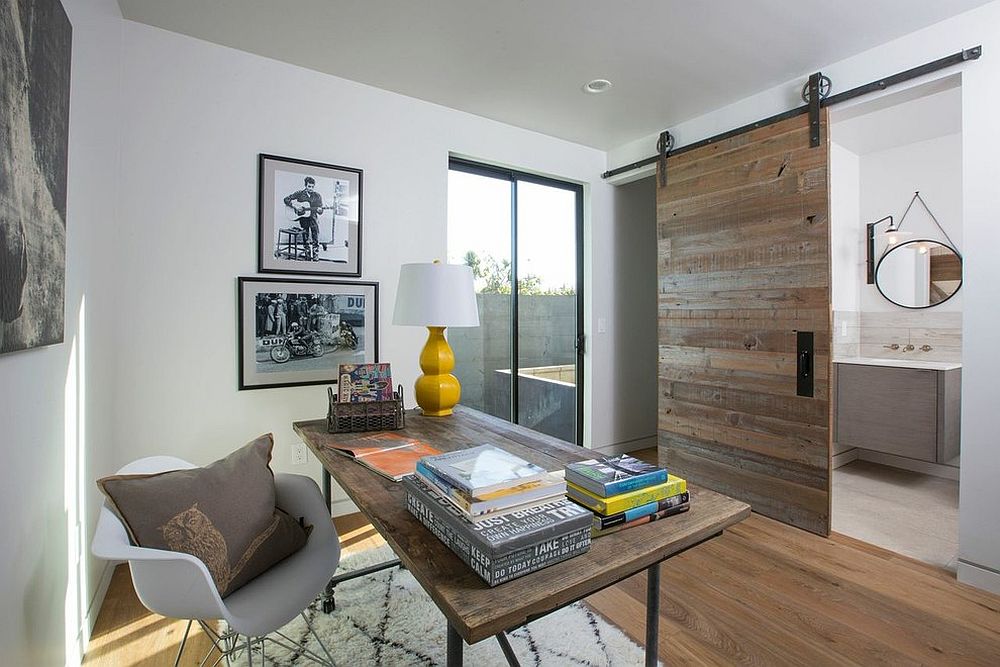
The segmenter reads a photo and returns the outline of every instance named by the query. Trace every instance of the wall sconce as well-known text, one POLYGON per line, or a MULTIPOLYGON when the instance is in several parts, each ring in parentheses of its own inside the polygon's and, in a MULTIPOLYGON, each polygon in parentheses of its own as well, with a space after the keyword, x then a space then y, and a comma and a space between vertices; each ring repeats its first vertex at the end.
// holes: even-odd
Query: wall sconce
MULTIPOLYGON (((901 231, 901 227, 914 202, 919 200, 938 228, 951 243, 950 238, 927 206, 917 190, 911 199, 898 224, 894 222, 893 216, 889 215, 867 225, 867 284, 874 284, 876 264, 875 255, 875 227, 882 222, 888 221, 889 225, 885 232, 887 246, 886 253, 890 247, 897 245, 912 236, 912 233, 901 231)), ((927 246, 918 246, 917 250, 924 254, 928 251, 927 246)))
POLYGON ((913 234, 900 231, 901 221, 899 225, 895 224, 893 216, 889 215, 867 225, 867 284, 874 284, 876 263, 875 257, 876 245, 875 227, 883 222, 888 221, 890 226, 884 232, 887 243, 890 247, 896 245, 913 234))

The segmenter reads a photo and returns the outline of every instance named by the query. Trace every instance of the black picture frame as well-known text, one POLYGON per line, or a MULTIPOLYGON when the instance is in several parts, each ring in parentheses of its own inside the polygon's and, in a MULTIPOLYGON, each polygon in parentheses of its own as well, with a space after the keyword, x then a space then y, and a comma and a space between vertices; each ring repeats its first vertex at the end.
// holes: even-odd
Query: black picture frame
POLYGON ((0 355, 64 343, 65 339, 66 297, 68 151, 73 43, 73 28, 60 0, 34 0, 28 3, 5 2, 0 8, 0 59, 3 63, 3 75, 0 79, 0 170, 0 355))
POLYGON ((336 281, 279 278, 239 277, 237 282, 238 326, 238 389, 246 390, 336 383, 340 363, 378 363, 378 282, 336 281), (297 336, 298 345, 288 339, 294 322, 307 334, 297 336), (284 301, 285 317, 282 325, 280 300, 284 301), (301 299, 305 299, 306 311, 302 310, 301 299), (279 345, 285 349, 276 354, 279 345))
POLYGON ((363 169, 260 153, 258 157, 258 272, 264 273, 315 275, 335 277, 361 277, 363 226, 363 169), (314 192, 306 194, 306 179, 312 179, 314 192), (321 205, 319 212, 309 216, 309 211, 321 205), (285 203, 290 200, 297 208, 285 203))
POLYGON ((911 310, 918 310, 936 307, 945 303, 955 296, 964 284, 964 260, 962 254, 952 245, 939 240, 924 238, 916 238, 899 243, 887 249, 880 257, 873 273, 874 277, 873 281, 879 293, 885 299, 897 306, 911 310), (879 270, 885 261, 891 254, 914 244, 931 244, 935 244, 947 249, 956 256, 962 276, 958 279, 958 284, 950 294, 939 301, 925 305, 913 305, 901 303, 888 295, 878 280, 879 270))

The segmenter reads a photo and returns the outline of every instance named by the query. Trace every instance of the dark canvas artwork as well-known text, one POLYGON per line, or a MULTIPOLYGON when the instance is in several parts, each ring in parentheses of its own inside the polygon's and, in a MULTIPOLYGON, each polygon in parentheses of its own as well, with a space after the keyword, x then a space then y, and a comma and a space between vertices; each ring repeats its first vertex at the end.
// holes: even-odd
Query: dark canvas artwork
POLYGON ((3 0, 0 4, 0 353, 63 342, 64 330, 67 164, 72 26, 59 0, 3 0))

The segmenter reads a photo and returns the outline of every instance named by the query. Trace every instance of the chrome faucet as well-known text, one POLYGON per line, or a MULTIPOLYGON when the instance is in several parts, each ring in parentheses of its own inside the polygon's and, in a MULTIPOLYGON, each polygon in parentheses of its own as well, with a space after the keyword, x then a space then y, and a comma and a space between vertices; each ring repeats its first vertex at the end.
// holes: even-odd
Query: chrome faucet
POLYGON ((901 346, 897 343, 893 343, 890 345, 883 345, 884 350, 885 349, 890 349, 894 351, 899 350, 901 346))
POLYGON ((903 352, 907 352, 915 350, 915 346, 911 344, 908 344, 903 347, 903 352))
POLYGON ((925 344, 920 347, 920 350, 924 352, 928 352, 933 350, 932 346, 928 344, 925 344))

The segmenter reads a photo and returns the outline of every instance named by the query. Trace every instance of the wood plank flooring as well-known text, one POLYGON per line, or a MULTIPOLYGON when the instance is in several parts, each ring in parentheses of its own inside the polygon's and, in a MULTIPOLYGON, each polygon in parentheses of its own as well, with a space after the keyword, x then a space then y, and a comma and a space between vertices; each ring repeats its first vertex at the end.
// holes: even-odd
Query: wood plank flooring
MULTIPOLYGON (((823 538, 755 514, 719 538, 665 562, 661 576, 660 656, 665 665, 1000 665, 1000 598, 957 583, 950 573, 841 535, 823 538)), ((93 667, 137 665, 155 667, 171 665, 184 625, 148 614, 134 596, 126 570, 121 569, 109 589, 84 665, 93 667)), ((642 643, 645 629, 645 582, 642 574, 586 599, 597 612, 642 643)), ((384 542, 359 514, 334 520, 347 552, 375 546, 384 542)), ((207 649, 203 639, 188 642, 192 648, 184 665, 196 665, 207 649)))

